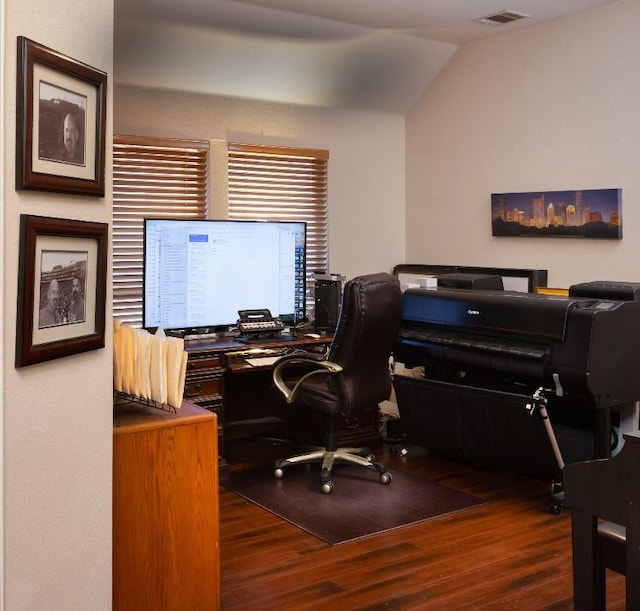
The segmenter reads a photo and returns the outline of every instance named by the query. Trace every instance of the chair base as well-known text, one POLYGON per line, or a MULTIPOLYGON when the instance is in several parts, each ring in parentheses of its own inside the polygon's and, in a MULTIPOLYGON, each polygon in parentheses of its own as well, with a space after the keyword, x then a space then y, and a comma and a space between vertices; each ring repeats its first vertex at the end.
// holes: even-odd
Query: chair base
POLYGON ((327 494, 333 491, 333 484, 331 480, 331 475, 334 464, 339 463, 350 464, 365 467, 378 473, 380 483, 387 484, 391 482, 391 475, 387 470, 385 465, 377 461, 367 448, 338 448, 334 450, 321 449, 283 459, 275 460, 274 473, 277 478, 283 477, 285 468, 292 465, 301 464, 321 463, 320 478, 322 492, 327 494))

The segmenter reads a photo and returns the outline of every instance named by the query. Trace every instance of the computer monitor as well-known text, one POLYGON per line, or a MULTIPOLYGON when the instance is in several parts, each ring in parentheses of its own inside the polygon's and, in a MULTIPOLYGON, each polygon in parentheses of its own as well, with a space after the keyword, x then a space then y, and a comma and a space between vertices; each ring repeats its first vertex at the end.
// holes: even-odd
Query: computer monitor
POLYGON ((143 305, 143 328, 148 329, 162 328, 166 330, 211 331, 236 325, 239 310, 268 309, 287 324, 294 325, 305 319, 306 261, 306 224, 302 222, 160 219, 144 219, 143 305))

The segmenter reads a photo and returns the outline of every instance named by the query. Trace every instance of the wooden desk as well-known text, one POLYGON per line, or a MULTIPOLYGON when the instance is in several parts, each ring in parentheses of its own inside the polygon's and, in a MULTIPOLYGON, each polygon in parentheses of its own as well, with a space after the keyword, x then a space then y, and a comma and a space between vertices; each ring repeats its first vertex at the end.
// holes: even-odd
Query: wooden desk
POLYGON ((218 496, 217 441, 217 419, 215 414, 186 402, 176 414, 128 402, 114 406, 113 453, 113 609, 119 611, 182 611, 188 609, 205 609, 214 611, 220 608, 219 509, 218 496))
POLYGON ((273 415, 273 406, 268 396, 271 367, 254 367, 246 362, 246 355, 250 349, 275 349, 286 348, 315 349, 324 350, 329 344, 332 337, 326 336, 316 339, 301 335, 292 340, 245 343, 231 338, 211 338, 185 342, 185 349, 188 354, 184 399, 217 414, 218 422, 218 441, 219 465, 222 469, 227 466, 225 455, 225 438, 228 434, 227 427, 232 424, 255 419, 260 415, 273 415), (235 380, 235 374, 246 374, 235 380))
MULTIPOLYGON (((298 435, 306 441, 322 444, 323 423, 313 421, 317 414, 294 414, 272 387, 272 365, 256 367, 246 362, 250 349, 295 349, 325 351, 332 339, 330 335, 312 338, 301 335, 292 340, 244 343, 232 339, 215 339, 193 340, 185 343, 188 359, 185 386, 185 399, 216 413, 218 417, 219 435, 219 467, 228 467, 225 457, 225 439, 251 430, 252 424, 269 426, 269 421, 289 421, 298 435)), ((377 432, 377 414, 371 413, 372 422, 356 421, 343 423, 338 432, 340 444, 354 445, 367 444, 377 432)))

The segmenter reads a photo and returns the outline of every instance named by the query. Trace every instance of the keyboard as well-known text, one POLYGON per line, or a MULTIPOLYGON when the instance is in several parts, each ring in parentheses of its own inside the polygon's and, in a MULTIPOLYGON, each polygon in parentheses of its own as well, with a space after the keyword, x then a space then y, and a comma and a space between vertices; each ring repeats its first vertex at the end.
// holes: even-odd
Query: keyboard
POLYGON ((284 355, 277 355, 275 356, 260 356, 248 358, 247 357, 246 362, 253 366, 271 366, 284 355))
POLYGON ((211 339, 215 339, 218 337, 218 333, 212 332, 210 333, 204 333, 190 334, 184 335, 184 340, 187 341, 200 340, 211 339))

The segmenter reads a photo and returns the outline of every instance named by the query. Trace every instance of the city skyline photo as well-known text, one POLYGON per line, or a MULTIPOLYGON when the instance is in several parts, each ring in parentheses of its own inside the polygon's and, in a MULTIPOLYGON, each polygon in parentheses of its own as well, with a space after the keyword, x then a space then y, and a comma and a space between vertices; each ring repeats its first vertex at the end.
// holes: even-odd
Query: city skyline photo
POLYGON ((599 189, 505 193, 491 194, 492 220, 492 236, 560 237, 572 237, 622 239, 621 189, 599 189))

